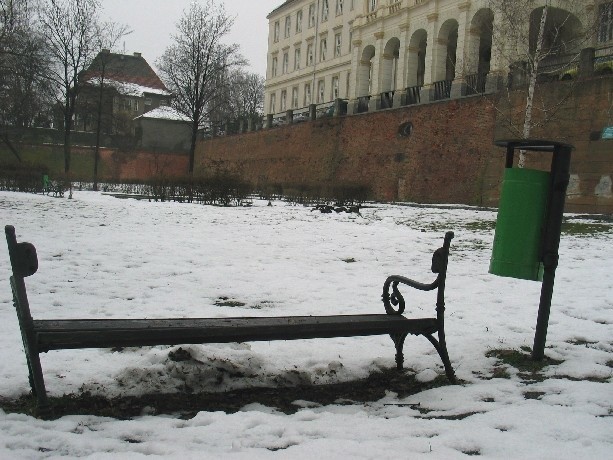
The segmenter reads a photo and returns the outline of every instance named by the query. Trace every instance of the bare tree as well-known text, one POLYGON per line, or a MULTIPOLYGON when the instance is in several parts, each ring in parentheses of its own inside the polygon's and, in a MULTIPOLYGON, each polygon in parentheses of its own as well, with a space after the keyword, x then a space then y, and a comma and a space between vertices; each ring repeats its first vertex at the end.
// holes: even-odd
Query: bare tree
POLYGON ((49 57, 53 64, 49 78, 56 88, 59 105, 62 109, 64 142, 64 170, 67 175, 70 171, 71 153, 71 135, 77 98, 80 90, 79 79, 80 74, 90 65, 98 50, 98 44, 97 37, 99 33, 98 23, 99 5, 98 0, 44 0, 40 13, 40 19, 44 35, 46 35, 49 57))
POLYGON ((218 104, 218 108, 211 117, 211 123, 229 122, 233 120, 237 121, 248 120, 256 121, 262 117, 264 96, 264 78, 257 74, 249 72, 241 68, 230 71, 227 77, 227 83, 224 87, 225 91, 220 97, 221 104, 218 104))
POLYGON ((0 0, 0 124, 3 128, 0 137, 19 160, 19 155, 9 138, 7 127, 20 128, 32 126, 36 121, 40 121, 40 114, 45 112, 50 105, 49 90, 45 77, 48 69, 45 54, 44 40, 37 28, 31 6, 27 0, 0 0))
POLYGON ((177 24, 177 31, 173 38, 173 42, 166 50, 157 63, 162 78, 174 95, 173 106, 178 112, 190 119, 191 139, 189 154, 189 173, 193 175, 194 165, 194 156, 198 131, 208 121, 210 114, 215 112, 221 103, 224 90, 228 85, 228 74, 230 69, 244 63, 238 51, 238 45, 226 45, 221 41, 229 33, 233 24, 233 18, 228 16, 222 4, 212 0, 206 0, 205 4, 192 3, 177 24))
POLYGON ((98 50, 100 51, 90 69, 97 74, 98 93, 96 104, 96 139, 94 153, 93 190, 98 191, 98 173, 100 142, 101 135, 103 127, 103 113, 104 97, 106 86, 106 81, 107 67, 112 54, 103 52, 101 50, 109 50, 114 47, 121 37, 131 33, 128 27, 111 22, 106 22, 99 25, 96 37, 98 50))
POLYGON ((264 91, 264 78, 258 74, 252 73, 240 69, 234 72, 230 80, 230 93, 233 97, 233 105, 235 108, 237 117, 249 117, 261 115, 263 111, 264 91))
MULTIPOLYGON (((509 62, 513 70, 510 85, 513 89, 520 87, 525 89, 526 104, 520 120, 508 115, 508 129, 520 138, 529 138, 534 128, 543 126, 554 118, 560 108, 572 93, 574 81, 567 83, 567 92, 552 105, 536 104, 535 97, 539 83, 560 78, 567 71, 577 70, 581 49, 590 45, 596 29, 593 16, 588 13, 584 0, 561 0, 557 7, 551 7, 549 1, 527 0, 490 0, 490 6, 494 14, 493 31, 493 52, 499 60, 509 62), (535 118, 535 110, 539 111, 539 116, 535 118)), ((525 163, 525 154, 521 152, 518 166, 523 167, 525 163)), ((498 106, 499 115, 504 115, 498 106)))

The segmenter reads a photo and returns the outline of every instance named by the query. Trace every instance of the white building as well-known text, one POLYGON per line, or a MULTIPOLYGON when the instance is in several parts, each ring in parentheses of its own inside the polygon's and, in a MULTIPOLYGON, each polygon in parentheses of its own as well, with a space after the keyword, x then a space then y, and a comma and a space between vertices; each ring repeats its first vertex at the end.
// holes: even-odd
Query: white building
MULTIPOLYGON (((280 114, 290 109, 301 112, 311 104, 329 105, 338 98, 349 100, 349 113, 360 112, 467 95, 498 89, 503 85, 512 62, 523 61, 520 44, 511 45, 513 31, 506 32, 497 20, 495 4, 500 0, 288 0, 269 14, 269 34, 265 102, 265 113, 280 114)), ((601 48, 612 45, 613 3, 596 0, 547 0, 549 5, 545 43, 557 56, 574 54, 576 60, 580 49, 600 44, 601 48), (576 39, 598 23, 600 32, 583 41, 576 39)), ((544 1, 534 0, 532 11, 521 11, 517 16, 525 16, 523 37, 533 37, 538 28, 544 1)), ((574 64, 567 59, 564 64, 568 68, 574 64)))

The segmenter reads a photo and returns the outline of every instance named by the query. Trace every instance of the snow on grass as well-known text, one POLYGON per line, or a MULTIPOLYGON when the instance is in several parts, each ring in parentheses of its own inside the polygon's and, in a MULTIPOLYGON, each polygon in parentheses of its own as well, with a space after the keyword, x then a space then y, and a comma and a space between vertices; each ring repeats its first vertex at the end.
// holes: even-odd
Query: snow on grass
MULTIPOLYGON (((145 415, 129 421, 90 416, 72 416, 50 421, 0 412, 0 458, 30 458, 91 456, 95 458, 135 458, 147 456, 194 458, 313 458, 405 458, 610 458, 612 449, 613 283, 613 233, 609 224, 576 221, 562 240, 545 355, 555 361, 535 372, 516 365, 500 351, 532 346, 541 283, 496 277, 487 273, 493 237, 494 212, 456 207, 416 207, 374 204, 355 214, 321 214, 304 207, 256 201, 251 208, 229 208, 117 199, 92 192, 77 192, 73 200, 0 192, 0 223, 15 225, 19 241, 35 243, 40 261, 39 273, 26 280, 34 318, 151 318, 343 314, 383 312, 380 289, 386 276, 396 273, 426 282, 435 278, 429 271, 432 252, 441 245, 445 231, 454 230, 447 283, 447 338, 451 360, 462 385, 445 386, 403 398, 391 393, 378 402, 314 406, 303 400, 295 403, 302 408, 290 415, 253 403, 237 413, 201 412, 191 419, 145 415)), ((393 366, 394 347, 388 336, 182 347, 194 356, 192 363, 177 363, 167 356, 179 347, 159 347, 112 350, 62 350, 40 355, 50 396, 88 392, 107 396, 182 391, 220 391, 246 387, 345 381, 364 377, 372 371, 393 366)), ((10 271, 6 246, 1 244, 0 257, 0 398, 16 398, 29 392, 27 372, 8 281, 10 271)), ((405 366, 421 380, 428 381, 443 373, 441 361, 428 341, 420 337, 408 337, 405 344, 405 366)), ((434 294, 404 291, 408 315, 433 316, 434 294)))

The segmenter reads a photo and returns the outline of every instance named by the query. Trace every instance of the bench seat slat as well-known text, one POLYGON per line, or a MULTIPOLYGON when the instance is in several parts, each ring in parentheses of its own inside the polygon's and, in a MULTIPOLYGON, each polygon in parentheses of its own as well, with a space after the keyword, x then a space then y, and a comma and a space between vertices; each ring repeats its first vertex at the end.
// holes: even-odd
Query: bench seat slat
POLYGON ((437 331, 438 327, 435 318, 409 319, 399 315, 395 316, 384 314, 371 314, 367 315, 349 315, 282 317, 159 319, 115 319, 93 320, 82 319, 68 320, 34 320, 34 331, 41 351, 71 348, 108 348, 117 347, 237 342, 283 340, 404 333, 419 334, 430 334, 437 331))

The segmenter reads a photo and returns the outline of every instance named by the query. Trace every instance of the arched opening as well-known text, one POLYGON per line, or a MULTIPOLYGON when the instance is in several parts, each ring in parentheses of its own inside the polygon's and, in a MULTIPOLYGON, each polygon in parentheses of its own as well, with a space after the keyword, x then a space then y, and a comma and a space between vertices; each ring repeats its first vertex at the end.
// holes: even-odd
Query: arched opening
POLYGON ((444 22, 441 27, 435 44, 433 78, 434 83, 434 100, 445 99, 450 97, 452 81, 455 79, 456 63, 456 55, 458 35, 458 21, 451 19, 444 22))
POLYGON ((581 48, 584 36, 582 23, 573 13, 560 8, 548 7, 542 43, 538 44, 540 27, 544 6, 532 11, 530 17, 529 42, 529 53, 538 64, 539 68, 538 74, 541 79, 556 79, 566 74, 568 69, 575 65, 581 48), (537 48, 540 48, 540 53, 536 55, 537 48))
POLYGON ((490 66, 492 51, 492 43, 493 23, 494 17, 493 12, 489 9, 484 8, 477 11, 471 22, 468 51, 465 53, 466 67, 466 74, 465 78, 467 86, 466 95, 484 93, 487 76, 490 71, 490 66))
POLYGON ((409 43, 407 59, 407 67, 406 96, 405 105, 420 103, 420 91, 424 84, 426 55, 427 49, 427 32, 423 29, 419 29, 412 34, 409 43))
POLYGON ((373 45, 368 45, 363 49, 358 66, 357 85, 356 92, 358 99, 358 106, 357 111, 359 113, 368 111, 368 103, 370 98, 372 82, 372 61, 375 55, 375 49, 373 45))
POLYGON ((393 104, 393 96, 396 89, 396 85, 398 68, 398 64, 400 45, 400 40, 395 37, 389 40, 385 46, 382 58, 381 79, 381 108, 390 108, 393 104))

